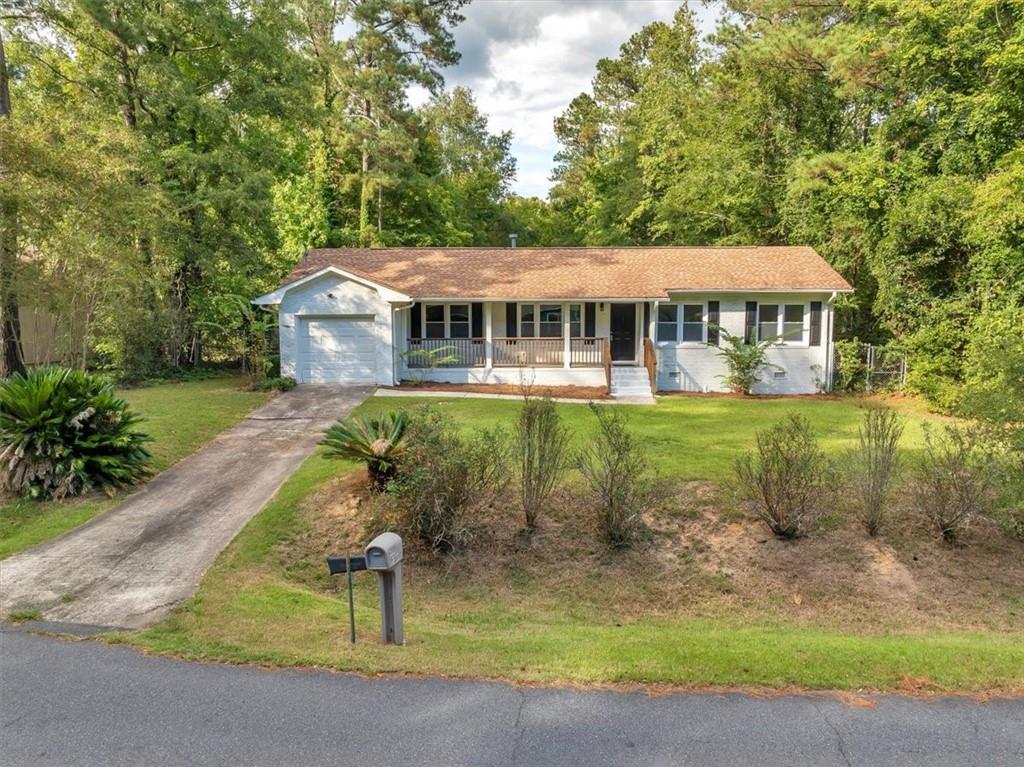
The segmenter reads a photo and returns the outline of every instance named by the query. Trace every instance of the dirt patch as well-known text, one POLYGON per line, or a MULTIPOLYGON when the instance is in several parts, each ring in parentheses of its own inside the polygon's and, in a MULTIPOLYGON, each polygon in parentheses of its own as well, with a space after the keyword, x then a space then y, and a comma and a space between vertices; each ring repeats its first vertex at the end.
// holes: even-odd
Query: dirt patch
MULTIPOLYGON (((710 482, 689 482, 676 485, 671 499, 648 516, 649 539, 633 550, 613 553, 600 539, 594 516, 569 490, 559 493, 535 534, 525 536, 516 506, 509 501, 481 516, 471 556, 437 556, 407 538, 406 586, 412 598, 435 602, 447 613, 486 599, 497 610, 562 614, 569 608, 624 622, 642 617, 731 619, 792 622, 828 628, 863 631, 968 630, 1024 630, 1024 545, 987 525, 973 527, 966 546, 951 548, 937 539, 921 516, 907 510, 893 521, 887 534, 871 539, 853 519, 842 518, 800 541, 775 539, 759 522, 734 509, 725 491, 710 482)), ((357 552, 380 527, 380 501, 369 492, 363 472, 356 470, 329 483, 305 502, 303 527, 279 546, 283 562, 293 576, 326 589, 329 585, 322 564, 326 554, 357 552)))
MULTIPOLYGON (((523 386, 509 384, 449 384, 434 382, 424 382, 420 383, 404 383, 398 387, 379 387, 395 390, 415 396, 417 391, 442 391, 472 393, 499 394, 522 396, 524 392, 523 386)), ((541 397, 601 400, 610 398, 606 387, 597 387, 566 385, 559 386, 532 386, 527 388, 530 396, 541 397)))

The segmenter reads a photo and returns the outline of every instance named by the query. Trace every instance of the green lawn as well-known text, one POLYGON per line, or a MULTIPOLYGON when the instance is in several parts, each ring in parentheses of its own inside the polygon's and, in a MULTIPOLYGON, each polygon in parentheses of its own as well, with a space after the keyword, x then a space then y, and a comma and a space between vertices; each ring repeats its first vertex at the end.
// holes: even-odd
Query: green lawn
MULTIPOLYGON (((855 399, 820 399, 798 398, 744 399, 725 397, 666 397, 660 398, 656 406, 620 406, 628 415, 632 427, 642 434, 652 460, 659 471, 681 479, 718 481, 731 475, 734 459, 753 445, 756 431, 770 427, 790 412, 807 416, 825 450, 838 457, 842 451, 854 446, 865 402, 855 399)), ((357 412, 363 415, 429 404, 470 425, 485 427, 510 424, 520 404, 512 400, 375 397, 366 401, 357 412)), ((560 404, 560 412, 580 443, 596 434, 596 419, 585 404, 560 404)), ((902 444, 910 452, 922 446, 921 422, 928 417, 914 401, 898 400, 890 404, 909 417, 902 444)))
MULTIPOLYGON (((235 423, 268 398, 269 394, 242 390, 243 380, 235 377, 222 377, 192 382, 164 384, 118 392, 146 419, 142 426, 154 439, 148 446, 154 456, 153 468, 159 472, 193 452, 217 434, 235 423)), ((17 499, 0 506, 0 559, 74 528, 117 503, 118 499, 94 495, 83 499, 64 502, 39 502, 17 499)))
MULTIPOLYGON (((645 570, 641 551, 621 573, 599 554, 595 569, 592 542, 581 541, 572 562, 590 562, 563 579, 534 568, 496 564, 501 573, 485 583, 460 577, 458 568, 414 558, 406 569, 406 645, 400 649, 379 644, 376 585, 368 574, 357 577, 358 645, 347 643, 347 606, 325 574, 320 553, 293 554, 310 540, 321 546, 324 532, 310 522, 329 501, 322 495, 352 466, 315 455, 308 459, 222 555, 207 574, 196 596, 155 629, 113 638, 151 650, 198 659, 324 667, 373 673, 390 672, 507 678, 525 681, 628 682, 704 685, 798 686, 821 689, 897 689, 913 680, 935 690, 1024 690, 1024 637, 1019 632, 972 630, 894 630, 881 627, 885 619, 856 631, 769 615, 754 618, 739 609, 720 609, 636 609, 629 595, 660 584, 626 582, 645 570)), ((661 470, 693 478, 723 479, 735 454, 751 443, 755 431, 793 409, 805 413, 817 425, 825 445, 835 453, 852 440, 859 415, 856 401, 665 399, 655 408, 631 408, 632 425, 646 434, 661 470)), ((473 425, 506 423, 518 405, 513 401, 469 400, 429 401, 473 425)), ((562 412, 585 439, 593 420, 583 406, 563 405, 562 412)), ((375 398, 362 405, 365 413, 415 404, 422 401, 375 398)), ((913 426, 904 440, 908 450, 920 443, 920 427, 913 426)))

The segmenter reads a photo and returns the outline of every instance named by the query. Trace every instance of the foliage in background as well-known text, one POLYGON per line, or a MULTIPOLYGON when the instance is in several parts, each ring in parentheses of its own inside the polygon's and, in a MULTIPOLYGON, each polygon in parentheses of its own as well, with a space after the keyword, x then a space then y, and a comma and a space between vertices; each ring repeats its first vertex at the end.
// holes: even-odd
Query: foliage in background
POLYGON ((776 344, 776 339, 767 339, 754 343, 747 343, 743 337, 735 335, 722 328, 718 328, 720 337, 725 343, 715 349, 716 354, 725 361, 728 371, 727 375, 718 377, 734 392, 750 395, 754 387, 760 380, 760 371, 778 367, 767 362, 767 350, 776 344))
POLYGON ((115 395, 111 384, 94 375, 57 367, 35 368, 23 376, 18 373, 0 384, 0 479, 6 491, 36 499, 59 498, 79 495, 95 488, 111 491, 134 483, 148 474, 151 456, 144 446, 150 437, 137 429, 140 419, 115 395))
POLYGON ((863 357, 863 346, 857 338, 851 339, 839 339, 834 342, 834 351, 836 356, 834 385, 836 389, 847 392, 863 391, 866 385, 867 375, 867 366, 863 357))
POLYGON ((885 524, 894 485, 897 480, 901 466, 899 452, 899 446, 905 426, 899 415, 893 410, 875 407, 865 409, 863 421, 858 431, 858 447, 849 454, 848 467, 850 480, 860 517, 869 535, 877 536, 885 524))
POLYGON ((616 548, 630 547, 643 537, 647 530, 643 516, 657 501, 651 465, 641 440, 629 429, 624 412, 619 408, 590 403, 590 409, 598 421, 599 431, 595 438, 578 454, 576 463, 586 482, 591 495, 591 502, 598 513, 599 528, 607 543, 616 548))
POLYGON ((378 492, 383 492, 390 481, 395 477, 398 463, 406 448, 405 436, 409 421, 408 414, 402 411, 374 417, 352 417, 339 420, 327 430, 321 443, 326 449, 325 454, 330 457, 349 459, 365 463, 372 487, 378 492))
POLYGON ((477 517, 492 506, 504 492, 510 480, 507 439, 502 430, 479 430, 469 433, 461 431, 457 423, 448 416, 432 408, 425 408, 411 416, 404 450, 399 459, 396 478, 388 488, 394 499, 401 529, 422 540, 436 551, 451 552, 464 547, 471 539, 479 523, 477 517))
POLYGON ((757 432, 757 455, 747 453, 735 462, 735 470, 742 495, 753 507, 756 514, 777 537, 796 538, 806 535, 825 512, 831 477, 829 462, 819 448, 810 423, 801 415, 791 414, 770 429, 757 432))
POLYGON ((520 504, 523 511, 526 530, 532 530, 537 527, 539 518, 551 494, 563 478, 564 473, 570 462, 570 432, 563 423, 554 402, 550 397, 536 398, 526 394, 516 422, 514 437, 515 456, 518 470, 520 504))
POLYGON ((913 494, 918 508, 929 517, 944 540, 949 543, 958 543, 973 520, 992 511, 996 490, 990 456, 979 441, 977 432, 972 429, 950 424, 937 434, 926 428, 924 453, 917 465, 912 485, 913 494))

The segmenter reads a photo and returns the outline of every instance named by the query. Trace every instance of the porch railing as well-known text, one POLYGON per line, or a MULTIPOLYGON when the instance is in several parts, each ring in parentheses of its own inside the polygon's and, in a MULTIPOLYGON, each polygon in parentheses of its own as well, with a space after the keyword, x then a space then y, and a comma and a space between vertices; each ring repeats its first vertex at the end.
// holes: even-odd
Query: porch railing
POLYGON ((408 368, 484 367, 486 361, 485 338, 411 338, 405 357, 408 368))
MULTIPOLYGON (((484 367, 486 363, 486 340, 482 338, 410 338, 404 357, 408 368, 443 368, 484 367)), ((563 338, 525 338, 500 337, 493 339, 492 362, 495 367, 564 367, 565 353, 565 343, 563 338)), ((569 347, 570 367, 607 367, 610 360, 609 345, 606 338, 599 337, 570 338, 569 347)))

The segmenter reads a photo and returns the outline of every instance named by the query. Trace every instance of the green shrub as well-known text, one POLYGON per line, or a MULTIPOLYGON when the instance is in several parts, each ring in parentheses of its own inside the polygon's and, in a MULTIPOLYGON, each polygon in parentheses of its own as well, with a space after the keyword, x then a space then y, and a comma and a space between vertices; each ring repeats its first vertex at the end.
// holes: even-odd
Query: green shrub
POLYGON ((275 391, 286 392, 294 389, 297 385, 296 381, 292 378, 275 376, 276 377, 267 377, 253 382, 249 388, 255 391, 275 391))
POLYGON ((904 427, 902 420, 894 410, 873 407, 866 410, 858 435, 859 439, 858 447, 849 456, 849 473, 855 500, 859 508, 861 519, 869 535, 874 536, 879 533, 884 523, 893 487, 900 469, 898 446, 904 427))
POLYGON ((135 428, 141 420, 114 393, 112 385, 92 374, 55 367, 31 369, 26 376, 16 375, 0 385, 0 480, 5 490, 36 499, 75 496, 97 487, 108 491, 134 483, 148 474, 150 455, 143 444, 151 439, 135 428))
POLYGON ((400 527, 407 533, 417 536, 435 550, 449 552, 462 548, 469 543, 479 522, 479 515, 494 504, 507 488, 510 477, 506 434, 499 430, 481 430, 464 434, 450 417, 430 408, 425 408, 410 419, 406 446, 398 461, 397 474, 389 489, 394 499, 400 527))
POLYGON ((925 427, 925 451, 918 463, 912 487, 917 505, 931 520, 945 541, 949 543, 956 543, 974 519, 991 511, 994 507, 996 489, 994 481, 992 456, 979 444, 977 431, 950 424, 937 437, 926 423, 925 427))
POLYGON ((577 465, 591 491, 593 505, 597 508, 599 525, 605 540, 611 545, 618 548, 630 546, 648 532, 642 516, 657 502, 654 478, 642 442, 628 429, 625 416, 618 408, 591 404, 590 408, 599 421, 599 434, 578 456, 577 465))
POLYGON ((847 392, 860 391, 866 387, 866 381, 867 367, 863 357, 863 344, 856 339, 835 340, 834 344, 836 359, 835 377, 834 388, 847 392))
POLYGON ((735 393, 751 394, 753 388, 760 380, 760 371, 764 369, 778 368, 766 360, 768 349, 777 343, 777 339, 767 339, 757 343, 748 344, 743 337, 731 334, 723 328, 719 328, 720 337, 725 341, 725 346, 716 347, 716 353, 725 360, 728 371, 727 375, 718 377, 735 393))
POLYGON ((516 424, 515 437, 516 458, 519 465, 519 487, 520 501, 527 529, 532 530, 536 528, 541 511, 564 474, 570 458, 569 453, 570 431, 562 422, 554 402, 549 397, 537 398, 526 396, 516 424))
POLYGON ((792 413, 772 428, 756 433, 757 455, 746 454, 736 461, 736 472, 742 496, 752 504, 756 514, 776 536, 783 538, 796 538, 806 535, 823 513, 829 496, 830 467, 824 455, 818 448, 816 439, 806 418, 792 413))
POLYGON ((405 449, 405 436, 409 419, 405 412, 400 411, 375 418, 368 417, 340 419, 327 430, 321 444, 327 448, 325 454, 329 457, 349 459, 365 463, 373 489, 381 493, 395 475, 398 461, 405 449))

